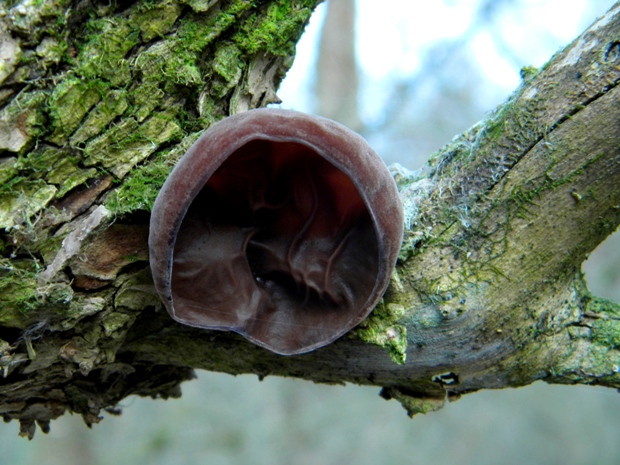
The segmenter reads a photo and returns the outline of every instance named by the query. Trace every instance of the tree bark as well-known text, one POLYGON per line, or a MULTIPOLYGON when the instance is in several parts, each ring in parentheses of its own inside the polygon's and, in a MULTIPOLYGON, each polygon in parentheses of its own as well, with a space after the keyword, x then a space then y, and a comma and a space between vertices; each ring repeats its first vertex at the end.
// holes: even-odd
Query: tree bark
POLYGON ((100 409, 111 409, 128 394, 161 397, 180 395, 179 384, 193 376, 193 369, 299 377, 319 382, 381 385, 383 397, 399 399, 410 414, 437 409, 447 400, 480 389, 520 386, 542 379, 550 383, 620 385, 620 305, 589 294, 580 269, 586 255, 620 225, 620 3, 539 70, 524 69, 522 84, 503 106, 434 155, 421 172, 392 167, 406 212, 406 230, 399 261, 384 300, 363 324, 333 344, 305 355, 282 357, 257 347, 234 334, 183 327, 169 319, 154 291, 148 265, 148 213, 161 184, 180 156, 207 126, 221 117, 277 101, 275 89, 293 60, 294 46, 317 1, 175 0, 113 3, 90 1, 46 0, 0 6, 0 154, 0 227, 5 228, 0 240, 0 410, 5 420, 19 419, 22 434, 32 438, 37 422, 45 432, 51 420, 68 410, 82 414, 87 424, 98 421, 100 409))

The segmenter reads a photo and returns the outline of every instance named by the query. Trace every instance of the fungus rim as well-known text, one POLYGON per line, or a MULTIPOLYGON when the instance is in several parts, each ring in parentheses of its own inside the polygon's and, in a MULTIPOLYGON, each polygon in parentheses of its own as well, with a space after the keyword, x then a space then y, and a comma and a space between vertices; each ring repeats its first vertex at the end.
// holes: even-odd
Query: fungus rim
POLYGON ((370 314, 387 288, 402 243, 403 225, 403 213, 395 182, 381 159, 362 137, 340 124, 328 119, 295 111, 269 108, 252 110, 222 119, 204 132, 182 157, 169 175, 160 191, 152 208, 149 238, 150 263, 156 290, 168 312, 175 321, 193 327, 236 332, 257 345, 279 354, 290 355, 305 353, 329 344, 356 326, 370 314), (190 206, 211 177, 226 160, 246 145, 255 140, 303 145, 335 167, 349 178, 357 190, 371 219, 377 244, 377 273, 374 286, 365 301, 349 319, 347 323, 319 341, 292 350, 281 350, 239 328, 201 324, 187 320, 177 314, 173 302, 172 279, 176 239, 190 206))

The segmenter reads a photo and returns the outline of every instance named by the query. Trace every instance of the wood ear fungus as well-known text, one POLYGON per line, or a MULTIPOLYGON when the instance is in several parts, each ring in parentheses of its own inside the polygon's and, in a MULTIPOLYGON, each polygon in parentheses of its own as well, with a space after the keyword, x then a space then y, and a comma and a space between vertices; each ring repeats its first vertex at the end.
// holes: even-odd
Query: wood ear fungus
POLYGON ((361 137, 334 121, 293 111, 274 109, 258 109, 229 117, 209 128, 179 161, 159 193, 152 211, 149 240, 150 262, 156 289, 171 316, 181 323, 202 328, 235 331, 255 343, 276 353, 289 355, 306 352, 328 344, 361 322, 372 310, 386 289, 401 245, 403 230, 403 212, 394 181, 382 161, 361 137))

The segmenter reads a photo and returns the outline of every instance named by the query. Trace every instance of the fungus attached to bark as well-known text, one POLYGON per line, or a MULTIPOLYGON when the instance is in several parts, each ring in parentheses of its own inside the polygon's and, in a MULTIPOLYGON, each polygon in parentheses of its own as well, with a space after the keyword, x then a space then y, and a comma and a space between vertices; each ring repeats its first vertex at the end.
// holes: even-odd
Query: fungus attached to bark
POLYGON ((209 128, 183 156, 164 184, 153 207, 149 240, 151 267, 156 288, 168 311, 175 320, 195 327, 235 331, 258 345, 280 354, 303 353, 328 344, 361 322, 378 302, 386 288, 401 244, 403 223, 402 209, 394 182, 383 162, 361 137, 339 124, 327 119, 279 109, 258 109, 229 117, 209 128))

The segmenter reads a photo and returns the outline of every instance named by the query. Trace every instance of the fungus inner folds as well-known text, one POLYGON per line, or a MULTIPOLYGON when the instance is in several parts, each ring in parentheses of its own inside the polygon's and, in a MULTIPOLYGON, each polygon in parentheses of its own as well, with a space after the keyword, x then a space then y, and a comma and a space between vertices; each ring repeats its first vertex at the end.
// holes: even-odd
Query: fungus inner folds
POLYGON ((239 147, 218 167, 191 203, 180 226, 174 247, 171 282, 171 295, 175 315, 191 325, 233 330, 260 342, 266 340, 281 353, 292 352, 296 348, 340 335, 374 294, 380 266, 378 238, 373 218, 353 181, 342 171, 309 146, 295 142, 254 139, 239 147))

